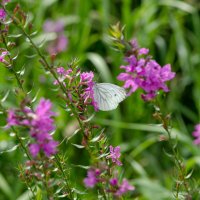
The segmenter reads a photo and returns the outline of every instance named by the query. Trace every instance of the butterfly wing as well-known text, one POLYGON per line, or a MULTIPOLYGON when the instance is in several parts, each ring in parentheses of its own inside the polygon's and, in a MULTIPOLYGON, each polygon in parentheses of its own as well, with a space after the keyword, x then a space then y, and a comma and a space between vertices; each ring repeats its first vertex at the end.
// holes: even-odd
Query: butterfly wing
POLYGON ((99 110, 106 111, 112 110, 117 108, 118 104, 126 98, 126 93, 125 89, 116 85, 109 83, 96 83, 94 87, 94 98, 98 105, 99 110))

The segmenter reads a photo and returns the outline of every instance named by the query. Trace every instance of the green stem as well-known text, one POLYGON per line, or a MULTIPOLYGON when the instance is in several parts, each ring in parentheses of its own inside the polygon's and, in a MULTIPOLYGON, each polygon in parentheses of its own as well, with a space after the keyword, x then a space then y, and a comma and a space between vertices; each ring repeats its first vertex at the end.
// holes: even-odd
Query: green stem
MULTIPOLYGON (((29 159, 30 160, 32 160, 31 157, 28 152, 24 144, 23 143, 22 139, 20 138, 17 132, 13 126, 11 126, 12 131, 15 133, 16 137, 20 144, 26 155, 29 159)), ((4 115, 6 116, 7 114, 6 109, 1 105, 1 101, 0 103, 0 107, 2 110, 4 115)))
POLYGON ((23 142, 17 133, 17 131, 13 128, 15 127, 11 127, 11 128, 15 133, 16 137, 20 144, 25 153, 29 160, 33 160, 32 159, 27 150, 24 144, 23 143, 23 142))
MULTIPOLYGON (((9 54, 8 53, 9 60, 11 65, 12 66, 8 68, 11 70, 15 77, 17 81, 18 85, 23 92, 24 92, 24 89, 21 81, 20 80, 19 76, 18 75, 14 69, 13 66, 13 60, 9 54)), ((7 51, 9 52, 8 46, 7 45, 6 40, 2 32, 1 33, 1 37, 4 45, 7 51)))
POLYGON ((46 190, 47 198, 50 199, 51 195, 51 191, 49 190, 48 181, 47 170, 46 172, 45 162, 43 162, 43 165, 42 170, 44 174, 44 181, 43 182, 46 190))
MULTIPOLYGON (((179 158, 179 154, 178 153, 174 147, 173 142, 173 138, 172 140, 171 134, 168 127, 168 121, 166 121, 165 117, 162 116, 161 107, 159 104, 159 102, 157 98, 155 101, 156 106, 159 108, 159 111, 161 115, 160 115, 163 126, 163 127, 167 133, 168 135, 169 140, 167 141, 169 141, 169 145, 172 151, 174 158, 175 165, 177 166, 178 170, 181 174, 180 173, 181 179, 182 182, 183 180, 183 184, 188 194, 189 194, 189 190, 187 184, 185 180, 185 172, 183 168, 182 163, 179 158)), ((177 192, 177 199, 178 197, 178 190, 177 192)), ((179 190, 179 187, 178 188, 179 190)))
POLYGON ((182 166, 182 164, 180 160, 177 152, 173 146, 173 144, 170 132, 167 126, 165 129, 168 135, 169 139, 169 143, 175 159, 175 164, 176 162, 178 166, 177 166, 181 173, 181 178, 183 182, 185 188, 188 194, 189 194, 189 190, 186 182, 185 181, 185 172, 182 166))
POLYGON ((72 198, 73 200, 73 195, 69 185, 68 178, 66 174, 60 161, 60 157, 57 155, 55 155, 55 158, 57 165, 59 168, 62 174, 66 184, 66 188, 69 194, 71 200, 72 198))
POLYGON ((71 110, 73 114, 76 118, 77 119, 80 126, 84 134, 84 126, 81 121, 75 109, 71 104, 70 100, 68 99, 68 95, 64 86, 59 80, 55 72, 51 66, 49 64, 46 59, 43 55, 40 50, 37 46, 33 41, 29 34, 27 34, 25 30, 24 30, 22 26, 19 25, 17 20, 14 18, 12 18, 14 23, 21 31, 25 37, 29 40, 33 47, 36 51, 38 55, 39 55, 42 61, 43 66, 45 70, 47 69, 57 81, 61 89, 67 98, 66 99, 67 103, 71 110))

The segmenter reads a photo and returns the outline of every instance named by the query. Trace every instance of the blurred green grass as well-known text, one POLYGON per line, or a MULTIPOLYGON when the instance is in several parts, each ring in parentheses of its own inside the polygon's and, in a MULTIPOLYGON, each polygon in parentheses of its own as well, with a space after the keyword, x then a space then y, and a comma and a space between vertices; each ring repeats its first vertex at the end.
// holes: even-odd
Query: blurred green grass
MULTIPOLYGON (((193 145, 191 133, 194 125, 200 121, 200 81, 199 77, 200 71, 200 2, 193 0, 185 0, 181 1, 175 0, 145 0, 141 1, 125 0, 92 0, 88 1, 76 0, 23 0, 19 1, 12 1, 8 7, 12 8, 16 2, 20 3, 28 15, 33 24, 33 29, 38 32, 34 37, 35 42, 39 44, 45 39, 47 42, 50 38, 44 34, 42 27, 46 19, 56 20, 61 18, 65 23, 65 34, 69 39, 68 50, 58 55, 57 62, 64 66, 74 57, 79 58, 82 71, 91 70, 95 71, 97 81, 110 82, 122 85, 115 77, 120 73, 119 67, 123 62, 123 55, 119 52, 115 52, 111 47, 107 39, 108 30, 109 26, 119 21, 125 26, 125 34, 128 39, 135 37, 141 46, 149 48, 152 56, 162 65, 170 62, 173 70, 177 73, 176 77, 170 84, 171 91, 163 100, 163 110, 172 113, 174 133, 178 138, 178 147, 185 160, 188 170, 194 169, 193 178, 199 180, 200 153, 198 148, 193 145)), ((163 132, 162 128, 151 124, 157 124, 152 115, 153 109, 151 105, 143 102, 140 97, 140 90, 123 102, 117 110, 109 112, 98 112, 93 121, 105 127, 110 143, 122 146, 124 167, 121 173, 136 183, 138 199, 143 200, 153 199, 172 199, 172 188, 174 184, 173 173, 173 163, 164 153, 163 148, 167 149, 167 142, 159 142, 159 137, 163 132)), ((45 74, 38 61, 38 57, 29 57, 35 53, 26 42, 24 38, 17 38, 17 46, 13 54, 20 53, 14 67, 18 70, 25 68, 25 72, 23 76, 25 87, 33 98, 38 93, 38 98, 42 96, 53 100, 55 110, 60 114, 56 119, 58 128, 55 137, 60 140, 75 129, 76 123, 60 106, 61 102, 57 101, 57 92, 52 84, 53 80, 49 75, 45 74)), ((17 165, 25 160, 21 151, 18 149, 9 153, 0 154, 0 199, 16 199, 20 200, 29 199, 25 186, 18 178, 17 165)), ((8 100, 2 104, 8 108, 17 106, 18 98, 13 92, 17 86, 15 79, 9 71, 0 64, 0 92, 2 96, 10 91, 8 100)), ((77 135, 68 143, 61 146, 62 150, 68 154, 68 161, 73 164, 89 165, 86 152, 77 149, 69 143, 79 143, 81 138, 77 135)), ((16 142, 3 127, 0 131, 0 151, 5 151, 15 146, 16 142)), ((82 180, 85 175, 85 170, 71 169, 72 178, 79 188, 83 189, 82 180), (76 172, 76 177, 72 176, 76 172)), ((0 115, 0 125, 5 126, 5 117, 0 115)), ((18 33, 17 29, 11 28, 12 33, 18 33)), ((195 188, 200 183, 194 182, 195 188)))

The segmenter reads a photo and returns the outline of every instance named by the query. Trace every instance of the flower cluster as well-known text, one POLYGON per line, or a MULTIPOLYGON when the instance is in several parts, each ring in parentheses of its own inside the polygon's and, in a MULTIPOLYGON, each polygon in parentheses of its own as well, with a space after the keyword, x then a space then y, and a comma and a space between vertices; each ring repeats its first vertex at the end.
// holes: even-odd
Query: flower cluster
MULTIPOLYGON (((67 69, 67 70, 62 67, 58 67, 57 69, 56 67, 56 74, 57 72, 59 82, 61 82, 65 87, 68 80, 70 83, 66 89, 69 97, 70 101, 72 101, 72 94, 73 92, 74 96, 78 96, 83 99, 85 106, 86 104, 90 104, 94 107, 95 111, 98 111, 98 107, 97 103, 94 98, 94 93, 93 88, 95 84, 94 80, 94 74, 92 71, 88 72, 80 72, 80 69, 73 69, 71 68, 67 69), (79 92, 81 91, 80 95, 75 93, 79 92), (79 81, 79 83, 76 82, 79 81)), ((55 80, 54 83, 54 85, 58 85, 59 84, 57 80, 55 80)), ((77 99, 74 101, 78 101, 81 99, 77 99)))
MULTIPOLYGON (((129 191, 131 191, 135 189, 134 187, 130 185, 128 181, 125 179, 124 178, 122 182, 121 185, 116 177, 116 173, 112 170, 110 170, 114 168, 111 168, 109 169, 110 166, 108 166, 104 163, 103 165, 102 163, 98 166, 102 166, 99 168, 91 167, 87 172, 87 177, 83 180, 84 183, 87 188, 93 188, 99 183, 103 183, 101 182, 107 183, 107 187, 106 191, 111 193, 115 196, 121 196, 129 191), (114 179, 113 177, 109 178, 110 177, 106 175, 107 171, 109 171, 109 175, 114 174, 114 179)), ((118 160, 120 156, 120 147, 118 146, 116 147, 110 146, 110 151, 108 157, 107 155, 107 159, 111 158, 114 165, 113 167, 117 165, 120 166, 123 164, 118 160)))
POLYGON ((113 178, 111 179, 110 180, 110 185, 112 185, 112 191, 114 191, 114 195, 117 196, 121 196, 129 191, 131 191, 135 190, 135 187, 129 184, 130 183, 126 180, 128 179, 123 179, 122 183, 120 185, 119 183, 117 179, 118 178, 113 178))
MULTIPOLYGON (((67 85, 65 84, 64 80, 68 78, 69 80, 71 78, 70 75, 72 73, 72 69, 71 68, 67 70, 66 71, 63 67, 59 67, 56 69, 56 73, 57 71, 59 81, 64 84, 65 87, 67 85)), ((54 85, 58 85, 58 81, 56 79, 54 82, 54 85)))
POLYGON ((198 145, 200 144, 200 124, 197 124, 195 127, 195 129, 193 133, 192 134, 195 138, 194 142, 197 146, 198 145))
POLYGON ((154 60, 149 56, 147 55, 149 51, 148 49, 144 48, 139 48, 137 43, 135 39, 131 43, 132 50, 131 51, 131 55, 125 58, 125 61, 128 62, 128 65, 122 66, 119 68, 124 69, 125 69, 125 73, 120 73, 117 80, 124 81, 124 88, 129 89, 129 91, 128 95, 132 94, 134 92, 139 88, 143 89, 146 93, 142 94, 142 98, 146 101, 152 100, 157 94, 158 90, 163 90, 164 92, 168 92, 169 90, 165 82, 170 80, 174 78, 176 73, 172 72, 171 73, 171 68, 170 64, 168 64, 162 67, 154 60))
POLYGON ((6 18, 6 13, 4 9, 0 8, 0 21, 4 21, 6 18))
POLYGON ((59 20, 55 21, 47 20, 44 24, 43 28, 45 33, 55 33, 56 36, 54 41, 51 42, 48 46, 47 50, 51 55, 55 55, 66 50, 68 44, 68 40, 66 36, 64 34, 64 25, 63 21, 59 20))
POLYGON ((95 169, 91 168, 87 171, 87 176, 84 180, 84 182, 85 186, 89 188, 93 188, 98 182, 99 181, 98 178, 101 173, 99 169, 95 169))
POLYGON ((80 74, 80 79, 82 84, 85 85, 86 85, 85 91, 82 96, 83 96, 85 102, 91 101, 91 103, 93 106, 96 112, 97 110, 98 112, 98 105, 94 98, 94 93, 93 89, 94 85, 95 84, 93 80, 94 76, 94 74, 91 70, 90 72, 84 72, 80 74))
POLYGON ((110 153, 107 157, 107 158, 111 158, 113 163, 114 163, 119 166, 123 165, 122 164, 119 160, 120 154, 120 146, 114 147, 110 145, 109 149, 110 147, 110 153))
POLYGON ((55 130, 55 128, 53 124, 54 120, 51 118, 55 116, 55 113, 51 111, 52 107, 52 105, 50 101, 42 98, 34 111, 27 107, 23 107, 22 110, 12 110, 12 109, 8 111, 8 117, 7 119, 8 127, 17 125, 27 127, 30 131, 30 136, 34 139, 34 143, 29 144, 29 149, 32 156, 35 157, 37 156, 39 152, 42 152, 48 157, 56 153, 56 148, 58 144, 57 142, 53 140, 52 135, 50 135, 51 132, 55 130))
POLYGON ((7 54, 8 56, 8 52, 7 51, 3 51, 2 53, 1 51, 0 58, 0 62, 2 63, 6 63, 8 62, 4 59, 7 54))

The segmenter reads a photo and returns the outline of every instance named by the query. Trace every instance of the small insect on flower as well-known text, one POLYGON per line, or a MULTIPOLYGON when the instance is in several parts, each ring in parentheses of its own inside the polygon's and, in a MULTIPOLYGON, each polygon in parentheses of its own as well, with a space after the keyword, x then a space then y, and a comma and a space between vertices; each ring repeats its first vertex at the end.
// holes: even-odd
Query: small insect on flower
POLYGON ((120 102, 122 102, 126 97, 126 93, 125 89, 116 85, 109 83, 95 83, 93 87, 94 95, 94 99, 98 106, 98 109, 103 111, 107 111, 116 109, 120 102))

